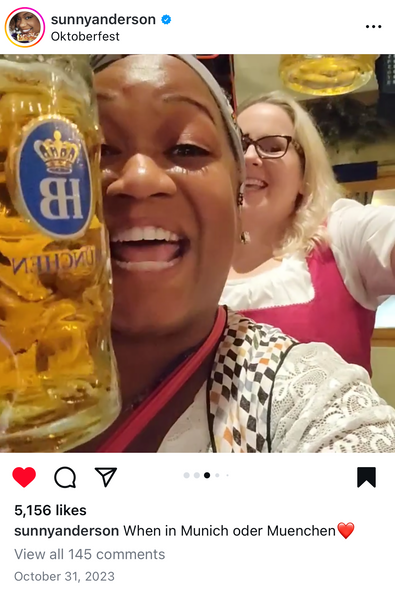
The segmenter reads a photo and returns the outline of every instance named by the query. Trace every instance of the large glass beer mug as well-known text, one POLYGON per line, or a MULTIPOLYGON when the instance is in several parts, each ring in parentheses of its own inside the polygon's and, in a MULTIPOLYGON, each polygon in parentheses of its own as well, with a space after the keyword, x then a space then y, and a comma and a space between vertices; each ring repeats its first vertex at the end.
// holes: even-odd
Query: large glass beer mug
POLYGON ((374 73, 375 61, 379 55, 351 55, 339 54, 337 55, 285 55, 281 56, 279 69, 281 78, 285 86, 300 93, 321 96, 331 96, 349 93, 367 84, 374 73))
POLYGON ((92 77, 87 56, 0 55, 0 452, 65 452, 91 439, 110 425, 120 413, 120 401, 117 374, 110 336, 112 300, 109 248, 103 217, 100 178, 100 140, 96 106, 92 91, 92 77))

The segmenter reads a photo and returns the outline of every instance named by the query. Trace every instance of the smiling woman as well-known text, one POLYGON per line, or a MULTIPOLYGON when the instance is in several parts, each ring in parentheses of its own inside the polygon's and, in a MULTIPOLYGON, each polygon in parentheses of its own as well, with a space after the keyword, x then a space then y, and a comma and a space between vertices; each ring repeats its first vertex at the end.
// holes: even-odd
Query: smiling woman
POLYGON ((223 92, 205 68, 193 56, 179 55, 97 56, 94 61, 102 134, 102 176, 105 217, 110 236, 114 285, 113 342, 119 368, 124 408, 118 420, 102 435, 76 451, 99 452, 339 452, 395 452, 395 413, 374 392, 364 369, 348 365, 324 344, 299 344, 276 329, 250 321, 217 305, 232 259, 235 244, 241 234, 238 216, 244 179, 244 158, 239 134, 223 92))
POLYGON ((192 346, 195 342, 193 331, 196 327, 200 335, 202 323, 194 324, 194 317, 197 312, 204 318, 203 328, 209 331, 213 321, 213 311, 226 279, 226 268, 236 240, 236 199, 240 180, 221 115, 207 87, 186 64, 169 56, 165 72, 162 58, 139 55, 116 63, 97 76, 96 84, 104 136, 102 151, 103 183, 105 190, 105 210, 110 236, 113 261, 115 290, 122 288, 123 294, 115 294, 114 328, 125 326, 134 332, 162 328, 168 329, 188 323, 191 328, 192 346), (217 233, 223 231, 222 245, 217 245, 217 233), (161 287, 161 301, 152 289, 161 287), (126 289, 128 283, 134 295, 128 296, 126 289), (131 68, 124 75, 126 64, 134 64, 131 68), (111 98, 101 92, 111 89, 111 98), (134 310, 129 310, 132 299, 134 310))
POLYGON ((303 342, 323 342, 329 344, 348 362, 359 365, 371 373, 371 342, 377 310, 386 297, 395 294, 395 206, 363 206, 358 202, 342 198, 342 191, 338 185, 322 139, 309 114, 292 98, 281 92, 273 92, 241 106, 238 121, 243 133, 243 145, 247 173, 243 211, 243 225, 249 233, 249 244, 238 246, 222 300, 226 304, 258 322, 269 323, 303 342))
POLYGON ((28 11, 20 12, 13 16, 10 22, 10 31, 13 38, 19 42, 26 43, 34 41, 39 35, 41 31, 41 24, 37 16, 33 13, 28 11))

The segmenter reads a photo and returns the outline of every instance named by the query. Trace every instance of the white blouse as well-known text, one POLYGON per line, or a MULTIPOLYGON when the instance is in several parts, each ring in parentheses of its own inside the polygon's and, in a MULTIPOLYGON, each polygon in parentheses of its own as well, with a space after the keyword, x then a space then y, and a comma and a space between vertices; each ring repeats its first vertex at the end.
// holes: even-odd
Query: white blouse
MULTIPOLYGON (((273 390, 272 426, 273 444, 272 453, 395 453, 395 410, 384 402, 371 387, 369 378, 364 368, 346 363, 326 344, 300 344, 290 352, 276 375, 273 390)), ((207 418, 206 383, 196 396, 194 402, 171 428, 158 451, 162 453, 206 453, 211 451, 210 439, 207 418)), ((245 389, 244 394, 248 397, 250 392, 245 389)))
MULTIPOLYGON (((364 206, 353 200, 341 199, 334 203, 328 219, 328 230, 331 248, 340 273, 347 289, 357 302, 367 309, 375 310, 390 296, 395 294, 395 280, 391 268, 391 252, 395 245, 395 207, 386 206, 378 207, 369 205, 364 206)), ((252 277, 228 280, 220 301, 234 310, 266 308, 310 302, 314 297, 314 290, 304 254, 301 252, 284 258, 279 267, 252 277)))

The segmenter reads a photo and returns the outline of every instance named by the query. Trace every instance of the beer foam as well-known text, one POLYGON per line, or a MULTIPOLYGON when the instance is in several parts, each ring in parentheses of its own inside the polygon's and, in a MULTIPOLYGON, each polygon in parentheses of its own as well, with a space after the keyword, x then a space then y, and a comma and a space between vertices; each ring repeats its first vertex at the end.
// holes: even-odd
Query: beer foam
POLYGON ((63 90, 81 105, 81 100, 88 105, 90 105, 90 91, 86 82, 82 76, 78 73, 78 69, 74 70, 70 78, 55 58, 52 63, 49 59, 44 62, 35 61, 22 63, 11 60, 0 59, 0 94, 37 92, 37 86, 50 89, 55 87, 59 93, 63 90))

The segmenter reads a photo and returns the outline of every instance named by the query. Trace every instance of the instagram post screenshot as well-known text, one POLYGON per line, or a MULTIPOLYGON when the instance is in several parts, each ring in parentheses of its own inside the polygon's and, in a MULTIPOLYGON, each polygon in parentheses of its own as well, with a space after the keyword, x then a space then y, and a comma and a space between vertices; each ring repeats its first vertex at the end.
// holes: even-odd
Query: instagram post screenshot
POLYGON ((395 491, 395 195, 395 58, 393 37, 384 5, 373 12, 337 2, 320 8, 308 0, 297 6, 252 6, 158 4, 40 3, 21 8, 7 2, 1 6, 0 63, 0 496, 0 586, 2 597, 83 600, 86 595, 176 599, 270 594, 281 600, 306 600, 387 597, 393 588, 390 542, 395 525, 389 502, 395 491))

